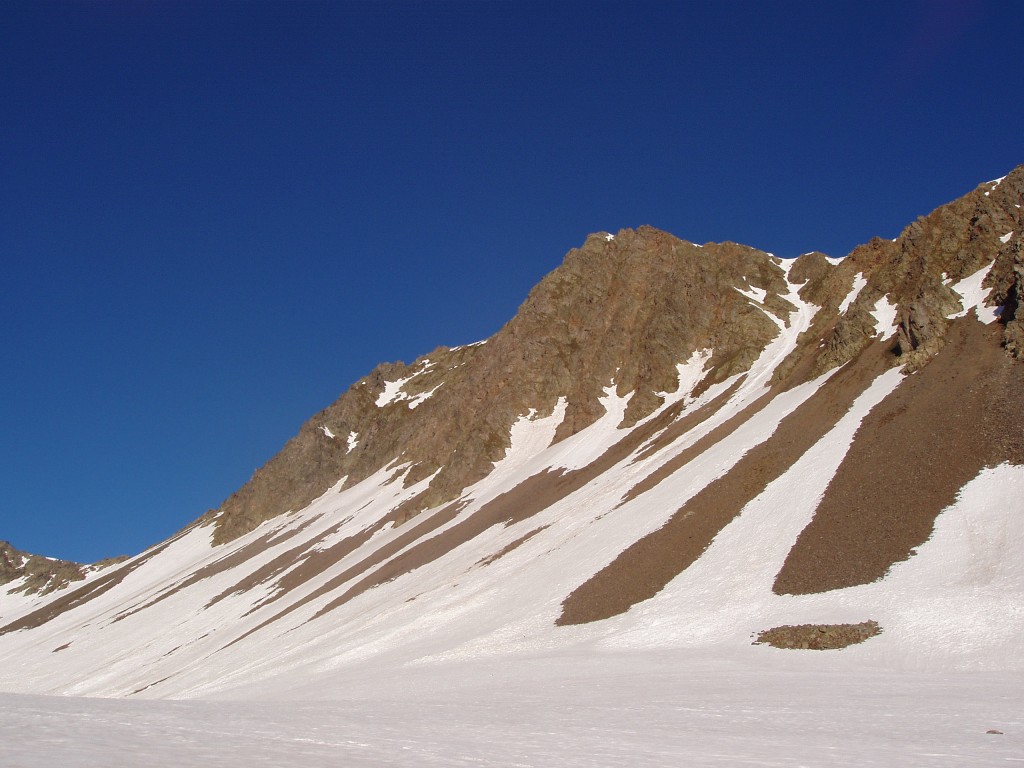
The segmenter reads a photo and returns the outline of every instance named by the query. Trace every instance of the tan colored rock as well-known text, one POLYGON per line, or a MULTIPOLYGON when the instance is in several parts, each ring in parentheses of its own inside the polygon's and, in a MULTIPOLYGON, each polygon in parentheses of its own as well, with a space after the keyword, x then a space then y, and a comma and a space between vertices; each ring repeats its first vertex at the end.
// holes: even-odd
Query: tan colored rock
MULTIPOLYGON (((486 476, 508 448, 510 426, 524 414, 549 415, 561 396, 568 405, 555 440, 573 435, 603 415, 603 391, 613 383, 618 396, 631 395, 622 425, 631 425, 656 409, 677 384, 676 366, 698 349, 714 350, 701 388, 747 370, 779 329, 769 314, 784 321, 793 308, 784 296, 789 290, 777 260, 763 251, 729 242, 699 246, 648 226, 591 235, 532 290, 514 318, 485 343, 455 349, 439 348, 412 363, 382 364, 312 419, 249 482, 206 517, 216 525, 215 542, 225 542, 278 515, 302 508, 342 479, 349 486, 386 467, 406 472, 406 484, 430 478, 429 488, 399 511, 399 521, 458 497, 466 487, 486 476)), ((874 239, 834 266, 821 253, 802 256, 790 269, 802 299, 821 307, 797 349, 778 367, 772 384, 784 389, 856 358, 876 340, 873 308, 883 296, 898 307, 899 328, 891 343, 892 365, 923 367, 945 344, 950 315, 961 307, 947 283, 959 280, 996 260, 986 283, 992 300, 1005 304, 1003 342, 1009 352, 1020 357, 1024 338, 1016 307, 1021 288, 1020 239, 1002 240, 1007 232, 1024 230, 1019 204, 1024 194, 1024 165, 995 186, 990 182, 909 225, 895 241, 874 239), (841 316, 838 310, 860 273, 867 284, 841 316)))

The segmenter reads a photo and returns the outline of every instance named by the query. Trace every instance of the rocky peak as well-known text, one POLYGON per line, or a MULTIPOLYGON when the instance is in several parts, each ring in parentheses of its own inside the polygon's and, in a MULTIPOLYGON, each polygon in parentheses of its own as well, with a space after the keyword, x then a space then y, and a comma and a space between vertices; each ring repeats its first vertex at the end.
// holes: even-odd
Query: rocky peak
MULTIPOLYGON (((1021 328, 1016 309, 1016 288, 1021 270, 1020 237, 1024 221, 1021 206, 1024 195, 1024 166, 1020 166, 1001 179, 979 185, 975 190, 913 222, 893 241, 876 238, 855 250, 832 270, 814 275, 813 288, 823 307, 837 310, 828 328, 820 327, 826 348, 818 364, 818 371, 847 361, 860 352, 876 335, 880 306, 894 307, 898 339, 894 348, 899 364, 915 368, 923 365, 942 348, 950 320, 962 311, 960 294, 954 291, 956 285, 986 269, 978 288, 987 291, 986 306, 1001 308, 999 320, 1004 329, 1004 344, 1011 353, 1020 355, 1021 328), (859 279, 863 284, 855 299, 839 313, 840 304, 859 279)), ((820 319, 825 324, 831 319, 825 314, 820 319)))
POLYGON ((45 594, 61 588, 73 581, 78 581, 85 577, 86 567, 77 563, 34 555, 16 549, 8 541, 0 541, 0 586, 21 579, 23 581, 10 591, 31 594, 45 594))
POLYGON ((779 329, 770 314, 785 319, 794 307, 782 297, 790 290, 779 261, 763 251, 733 243, 695 245, 652 227, 591 235, 531 291, 514 318, 485 343, 452 349, 441 347, 410 364, 383 364, 353 386, 337 402, 310 420, 294 439, 216 512, 218 541, 227 541, 272 516, 302 507, 344 477, 349 486, 388 465, 407 466, 406 485, 430 478, 430 486, 405 507, 404 515, 456 498, 467 486, 485 476, 507 450, 510 426, 524 414, 549 415, 562 398, 567 409, 555 439, 565 439, 603 415, 605 390, 613 386, 616 397, 630 396, 624 419, 626 426, 652 413, 678 385, 678 367, 700 349, 713 350, 706 379, 713 382, 746 370, 779 329))

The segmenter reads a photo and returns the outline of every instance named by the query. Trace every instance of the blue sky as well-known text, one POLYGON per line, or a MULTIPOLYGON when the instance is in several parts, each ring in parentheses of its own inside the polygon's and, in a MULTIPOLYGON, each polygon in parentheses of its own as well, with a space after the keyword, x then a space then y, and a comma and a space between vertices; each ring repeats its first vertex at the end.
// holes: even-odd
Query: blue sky
POLYGON ((223 501, 313 415, 382 360, 410 360, 436 347, 487 338, 511 317, 532 286, 591 232, 651 224, 693 241, 735 240, 788 256, 816 248, 838 257, 875 235, 892 237, 917 216, 1024 162, 1024 102, 1020 98, 1020 47, 1024 10, 1003 2, 665 2, 106 2, 8 2, 0 5, 0 349, 0 537, 28 551, 83 561, 143 550, 223 501))

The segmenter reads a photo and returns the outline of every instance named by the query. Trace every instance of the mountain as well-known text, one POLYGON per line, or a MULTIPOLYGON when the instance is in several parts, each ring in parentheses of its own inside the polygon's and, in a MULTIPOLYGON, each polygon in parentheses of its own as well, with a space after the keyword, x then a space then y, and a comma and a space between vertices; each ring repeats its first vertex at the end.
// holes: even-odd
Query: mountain
POLYGON ((1022 220, 1023 166, 910 224, 895 240, 874 239, 840 260, 812 252, 789 261, 735 242, 693 244, 650 227, 592 234, 532 290, 516 315, 495 336, 473 345, 437 349, 412 362, 382 364, 309 421, 243 488, 178 534, 123 562, 80 572, 81 580, 29 595, 30 575, 14 570, 0 593, 0 691, 147 698, 294 695, 305 686, 341 691, 357 670, 410 670, 460 660, 554 658, 573 649, 721 654, 760 666, 799 656, 803 663, 898 668, 1014 670, 1024 669, 1024 362, 1022 220))
POLYGON ((83 580, 87 573, 87 567, 77 563, 33 555, 14 548, 9 542, 0 541, 0 586, 9 585, 8 590, 13 593, 46 594, 67 586, 70 582, 83 580))

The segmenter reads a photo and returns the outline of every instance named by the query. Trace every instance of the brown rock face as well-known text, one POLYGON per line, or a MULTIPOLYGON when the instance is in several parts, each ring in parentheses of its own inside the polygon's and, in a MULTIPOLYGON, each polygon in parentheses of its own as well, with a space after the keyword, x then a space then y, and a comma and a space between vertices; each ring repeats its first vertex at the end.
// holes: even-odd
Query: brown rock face
POLYGON ((68 561, 56 560, 29 554, 16 549, 6 541, 0 541, 0 584, 5 584, 25 576, 25 582, 16 591, 32 594, 47 594, 85 577, 85 566, 68 561))
POLYGON ((487 343, 454 349, 440 348, 410 365, 383 364, 318 415, 216 513, 216 542, 228 541, 276 515, 300 509, 344 477, 349 485, 388 465, 410 465, 406 484, 433 476, 428 489, 404 507, 403 518, 458 497, 464 488, 485 476, 508 447, 509 427, 529 410, 548 415, 563 396, 568 410, 555 439, 564 439, 592 423, 604 412, 599 400, 613 382, 620 396, 634 391, 625 418, 627 425, 651 413, 663 401, 658 393, 677 389, 677 366, 698 349, 714 349, 708 372, 709 383, 747 369, 778 331, 777 325, 738 290, 763 289, 765 309, 785 318, 793 308, 782 296, 788 289, 777 261, 762 251, 730 243, 696 246, 650 227, 592 236, 532 291, 514 318, 487 343), (386 401, 389 383, 406 380, 396 398, 386 401))

